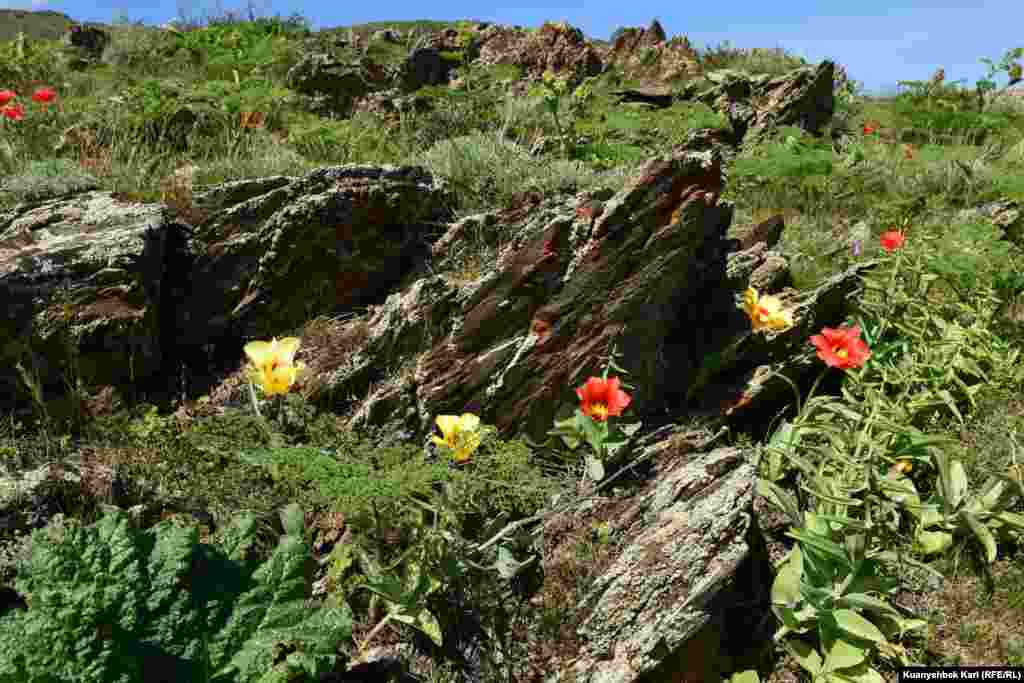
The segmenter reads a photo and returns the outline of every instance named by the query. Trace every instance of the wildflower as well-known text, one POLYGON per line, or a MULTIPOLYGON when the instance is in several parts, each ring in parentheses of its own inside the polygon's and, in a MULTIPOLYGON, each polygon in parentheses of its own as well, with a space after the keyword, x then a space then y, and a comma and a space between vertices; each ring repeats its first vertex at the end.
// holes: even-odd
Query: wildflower
POLYGON ((0 90, 0 107, 6 106, 9 102, 17 97, 17 95, 14 91, 8 90, 0 90))
POLYGON ((543 259, 553 258, 557 258, 557 253, 555 249, 554 240, 550 239, 544 242, 543 249, 543 259))
POLYGON ((479 431, 480 421, 479 417, 471 413, 464 413, 461 417, 453 415, 439 415, 436 419, 437 426, 441 430, 443 437, 433 436, 432 440, 436 445, 451 449, 455 462, 463 462, 469 459, 470 455, 479 447, 481 440, 479 431))
POLYGON ((531 333, 539 337, 543 337, 549 333, 551 329, 551 325, 547 320, 537 319, 531 323, 531 333))
POLYGON ((0 112, 7 118, 14 120, 20 120, 24 118, 24 107, 21 105, 8 105, 0 109, 0 112))
POLYGON ((271 342, 261 341, 251 342, 244 347, 244 351, 251 361, 247 374, 249 381, 260 386, 266 395, 272 396, 286 393, 305 367, 302 362, 294 363, 294 357, 300 343, 298 338, 291 337, 278 340, 274 338, 271 342))
POLYGON ((597 377, 590 377, 584 386, 577 388, 577 394, 582 403, 580 408, 582 413, 597 421, 602 422, 606 421, 609 416, 619 416, 631 401, 631 397, 619 388, 619 378, 604 379, 597 377))
POLYGON ((44 104, 48 104, 56 98, 57 94, 52 88, 44 87, 36 90, 32 96, 32 100, 38 103, 44 104))
POLYGON ((852 252, 854 257, 860 256, 861 252, 861 240, 855 239, 852 244, 852 252))
POLYGON ((782 302, 775 296, 760 296, 755 288, 748 288, 744 294, 744 302, 742 308, 750 318, 754 331, 759 331, 764 329, 783 330, 793 326, 792 312, 782 310, 782 302))
POLYGON ((1009 82, 1008 87, 1014 85, 1022 80, 1022 76, 1024 76, 1024 69, 1020 63, 1014 63, 1009 68, 1007 72, 1009 77, 1009 82))
POLYGON ((863 127, 863 133, 866 135, 870 135, 874 133, 877 129, 873 126, 869 124, 865 124, 863 127))
POLYGON ((886 251, 891 252, 901 247, 905 240, 905 236, 901 231, 891 230, 882 234, 880 238, 881 245, 886 251))
POLYGON ((821 334, 811 336, 810 341, 817 349, 817 356, 830 367, 837 367, 843 370, 862 366, 871 355, 866 343, 859 338, 860 332, 860 327, 855 325, 851 327, 844 326, 838 329, 823 328, 821 334))

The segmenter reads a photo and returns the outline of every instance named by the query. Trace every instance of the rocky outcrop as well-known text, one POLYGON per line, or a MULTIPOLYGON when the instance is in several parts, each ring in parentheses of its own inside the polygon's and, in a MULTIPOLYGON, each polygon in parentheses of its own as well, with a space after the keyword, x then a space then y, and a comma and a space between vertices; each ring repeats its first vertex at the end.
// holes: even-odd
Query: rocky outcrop
POLYGON ((354 100, 372 91, 375 70, 367 60, 350 63, 342 62, 329 53, 316 52, 307 54, 294 66, 289 70, 286 79, 287 86, 299 93, 303 98, 304 105, 312 112, 330 116, 346 117, 350 114, 354 100))
POLYGON ((678 36, 669 40, 659 22, 654 19, 647 28, 622 28, 608 50, 602 56, 605 63, 621 70, 627 79, 642 78, 655 80, 666 86, 673 81, 691 79, 701 74, 699 55, 685 36, 678 36))
POLYGON ((752 77, 739 72, 726 70, 708 74, 707 80, 687 83, 679 92, 679 99, 701 101, 726 115, 739 139, 751 145, 778 126, 796 126, 814 135, 819 135, 824 127, 831 119, 834 108, 833 86, 834 64, 826 60, 815 66, 802 67, 782 76, 774 77, 763 75, 752 77))
POLYGON ((408 92, 413 91, 425 86, 439 85, 447 83, 449 78, 449 66, 442 57, 439 50, 428 47, 414 49, 403 65, 403 69, 400 77, 402 89, 408 92))
POLYGON ((303 178, 270 178, 232 183, 198 195, 196 204, 216 214, 194 234, 190 226, 174 223, 161 205, 130 203, 104 192, 83 193, 70 198, 21 204, 0 217, 0 298, 7 302, 0 325, 4 340, 0 385, 4 399, 28 398, 14 362, 30 358, 45 387, 58 389, 70 359, 64 348, 67 339, 77 346, 78 368, 86 385, 135 386, 170 375, 184 362, 200 374, 207 360, 201 348, 228 345, 235 358, 241 338, 270 336, 317 315, 371 302, 420 265, 428 252, 425 236, 446 213, 446 192, 419 168, 338 167, 321 169, 303 178))
MULTIPOLYGON (((598 497, 573 512, 549 517, 543 529, 546 539, 562 539, 567 531, 601 524, 612 546, 597 568, 565 631, 575 632, 575 638, 561 641, 553 648, 537 642, 538 650, 547 652, 545 683, 613 681, 710 681, 730 672, 729 658, 770 635, 768 588, 772 571, 753 512, 755 473, 746 453, 731 447, 694 452, 684 433, 674 430, 641 449, 641 458, 655 455, 647 483, 629 498, 598 497)), ((572 558, 572 544, 554 541, 545 545, 545 572, 557 577, 567 569, 581 570, 572 558)), ((542 591, 540 603, 549 596, 542 591)))
POLYGON ((576 83, 586 77, 599 74, 604 67, 601 58, 595 47, 585 38, 580 30, 563 23, 546 23, 535 32, 527 32, 510 27, 495 25, 486 28, 478 34, 479 54, 477 62, 484 65, 511 64, 521 67, 526 78, 538 79, 549 69, 559 76, 567 76, 576 83))
POLYGON ((70 69, 78 70, 98 64, 102 59, 105 51, 112 42, 109 33, 95 26, 74 24, 68 28, 67 32, 62 36, 62 50, 61 55, 70 69))
POLYGON ((662 109, 671 106, 673 99, 671 89, 663 86, 649 85, 640 87, 617 90, 612 93, 617 99, 619 103, 638 103, 650 105, 656 108, 662 109))

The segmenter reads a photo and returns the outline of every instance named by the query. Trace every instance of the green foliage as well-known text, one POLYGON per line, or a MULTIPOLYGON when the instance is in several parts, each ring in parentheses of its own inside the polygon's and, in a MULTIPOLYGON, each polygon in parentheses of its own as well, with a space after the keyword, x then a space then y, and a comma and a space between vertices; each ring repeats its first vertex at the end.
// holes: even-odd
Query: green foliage
POLYGON ((322 504, 344 511, 348 523, 357 531, 376 533, 378 518, 385 525, 414 525, 421 522, 422 503, 437 505, 443 484, 445 505, 456 515, 479 514, 489 518, 504 514, 531 514, 558 489, 558 483, 546 478, 530 461, 530 451, 523 442, 485 438, 471 459, 472 466, 453 468, 413 445, 385 443, 380 432, 372 430, 366 435, 340 434, 333 448, 300 447, 248 449, 240 455, 244 462, 264 467, 276 478, 297 480, 314 486, 322 504))
POLYGON ((604 142, 596 141, 577 146, 576 157, 603 168, 608 168, 625 164, 633 164, 639 162, 647 157, 647 151, 643 148, 636 145, 626 143, 604 142))
POLYGON ((936 488, 932 496, 921 505, 915 491, 908 507, 909 512, 914 515, 917 525, 915 540, 924 555, 931 555, 945 551, 953 545, 956 537, 971 537, 979 544, 988 563, 994 562, 997 555, 999 537, 1009 540, 1024 530, 1024 516, 1007 510, 1024 492, 1020 482, 1006 475, 989 476, 978 492, 972 493, 963 463, 937 452, 934 461, 937 473, 936 488))
POLYGON ((940 241, 936 240, 926 257, 928 268, 941 277, 964 297, 979 288, 989 287, 1006 280, 1013 273, 1019 272, 1024 262, 1020 248, 1003 239, 1003 230, 988 221, 953 224, 940 241))
POLYGON ((3 85, 0 89, 13 89, 27 99, 31 92, 20 92, 31 85, 55 81, 59 68, 58 55, 61 50, 60 41, 28 41, 20 48, 17 39, 0 43, 0 81, 3 85))
POLYGON ((813 176, 828 176, 832 174, 834 161, 834 152, 823 142, 809 140, 795 129, 779 130, 779 139, 756 149, 752 156, 737 159, 732 171, 732 175, 749 177, 758 176, 769 178, 803 179, 813 176))
POLYGON ((187 51, 198 59, 205 60, 207 67, 219 72, 236 70, 244 76, 270 67, 276 59, 275 47, 281 46, 290 34, 302 33, 304 29, 276 20, 227 24, 213 24, 198 30, 174 33, 178 48, 187 51))
POLYGON ((533 452, 524 441, 484 438, 480 447, 472 456, 473 467, 454 468, 450 471, 447 492, 448 502, 459 513, 465 515, 474 514, 486 519, 494 519, 503 516, 517 517, 534 514, 551 496, 560 490, 560 482, 544 475, 533 461, 533 452))
POLYGON ((345 512, 347 522, 355 529, 366 532, 377 530, 377 513, 387 525, 418 522, 420 508, 409 502, 412 497, 429 498, 433 492, 433 485, 447 478, 448 468, 446 464, 427 461, 421 449, 410 446, 371 447, 364 443, 351 450, 346 448, 333 453, 327 450, 307 447, 251 449, 242 452, 240 457, 247 463, 266 467, 274 479, 292 478, 313 484, 324 503, 330 503, 345 512))
POLYGON ((400 160, 405 152, 401 145, 401 140, 392 135, 381 135, 377 117, 362 111, 347 120, 313 120, 305 118, 290 129, 290 143, 303 155, 318 162, 345 163, 391 163, 400 160))
POLYGON ((293 505, 280 513, 285 532, 273 553, 261 564, 253 552, 258 527, 256 517, 244 514, 208 544, 200 542, 197 528, 167 520, 148 530, 136 529, 125 512, 115 509, 87 528, 73 521, 40 530, 33 535, 30 558, 20 570, 16 588, 27 597, 29 609, 12 611, 0 618, 0 637, 6 646, 0 654, 0 680, 20 683, 65 681, 74 683, 154 680, 150 667, 158 666, 163 680, 228 683, 245 681, 276 682, 295 681, 297 676, 319 676, 335 667, 337 646, 351 636, 351 615, 345 607, 308 608, 311 558, 304 534, 303 512, 293 505))
POLYGON ((806 59, 788 54, 783 48, 734 48, 727 39, 717 46, 711 46, 699 52, 699 60, 705 72, 727 69, 755 74, 781 75, 795 68, 806 65, 806 59))
POLYGON ((912 102, 902 101, 897 103, 895 110, 913 127, 922 131, 967 137, 972 139, 1006 130, 1011 126, 1013 118, 1008 114, 981 112, 961 109, 964 105, 953 103, 947 108, 922 109, 919 105, 912 102))
POLYGON ((82 172, 72 164, 63 160, 54 159, 47 162, 33 162, 28 170, 28 173, 10 176, 4 179, 0 190, 10 194, 20 201, 36 201, 63 196, 95 188, 96 180, 82 172))
POLYGON ((905 618, 885 600, 873 596, 892 594, 898 588, 898 580, 885 576, 880 561, 863 555, 863 536, 842 534, 843 526, 807 511, 802 527, 787 534, 799 542, 779 567, 772 588, 772 609, 782 624, 775 637, 782 640, 788 635, 810 634, 817 638, 818 649, 800 639, 792 638, 783 640, 784 646, 816 681, 834 680, 828 674, 838 674, 856 680, 883 681, 867 659, 876 651, 892 652, 891 637, 926 626, 924 621, 905 618), (874 622, 864 617, 861 612, 873 615, 874 622))
POLYGON ((213 101, 224 111, 234 117, 241 111, 258 111, 266 114, 265 126, 274 127, 277 123, 277 113, 281 108, 282 102, 290 95, 287 89, 276 87, 268 80, 261 78, 246 78, 236 84, 232 81, 215 80, 206 82, 195 91, 195 96, 213 101))
POLYGON ((1021 65, 1015 61, 1024 58, 1024 48, 1020 47, 1007 50, 999 62, 995 63, 992 59, 984 58, 979 59, 988 67, 988 72, 985 77, 977 81, 977 87, 980 92, 990 91, 996 89, 996 84, 992 79, 998 73, 1005 71, 1009 77, 1011 85, 1021 80, 1022 72, 1021 65))

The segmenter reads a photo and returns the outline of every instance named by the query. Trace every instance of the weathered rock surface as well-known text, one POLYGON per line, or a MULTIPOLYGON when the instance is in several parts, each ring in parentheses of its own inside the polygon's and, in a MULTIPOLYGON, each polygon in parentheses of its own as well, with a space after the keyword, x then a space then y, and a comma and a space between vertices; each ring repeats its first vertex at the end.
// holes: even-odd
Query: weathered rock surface
POLYGON ((479 52, 478 63, 486 65, 501 64, 512 64, 522 68, 525 76, 531 79, 539 79, 548 68, 560 76, 567 75, 577 82, 583 78, 599 74, 604 66, 596 48, 585 38, 580 30, 563 23, 547 23, 535 32, 529 33, 509 27, 496 25, 489 26, 478 34, 479 52))
POLYGON ((111 42, 109 33, 95 26, 74 24, 69 27, 67 31, 62 37, 63 50, 61 56, 69 68, 77 70, 99 63, 111 42))
POLYGON ((768 75, 750 76, 740 72, 725 70, 707 74, 707 82, 692 81, 684 85, 679 94, 681 99, 696 99, 725 114, 738 138, 752 144, 777 126, 796 126, 816 136, 831 119, 834 109, 834 64, 826 59, 816 66, 802 67, 782 76, 772 77, 768 75))
MULTIPOLYGON (((722 654, 738 639, 740 646, 757 640, 759 627, 764 630, 771 570, 762 538, 752 514, 756 473, 745 452, 734 448, 720 448, 697 454, 675 444, 671 436, 650 447, 659 453, 650 482, 628 499, 599 498, 586 508, 586 521, 604 520, 614 545, 574 614, 575 643, 553 654, 545 681, 686 681, 695 683, 717 679, 723 673, 722 654)), ((557 546, 549 551, 546 571, 569 559, 563 555, 569 548, 557 546)), ((555 516, 546 523, 548 533, 556 533, 559 525, 588 526, 555 516)))
POLYGON ((657 19, 652 21, 647 28, 625 28, 620 31, 611 46, 602 56, 605 63, 622 70, 626 78, 653 78, 664 83, 696 77, 702 72, 699 55, 685 36, 673 37, 670 41, 657 19))
POLYGON ((372 68, 365 63, 343 63, 329 53, 317 52, 305 55, 299 62, 289 70, 286 80, 287 85, 305 98, 304 103, 311 112, 342 117, 347 117, 356 98, 363 96, 375 89, 371 84, 374 80, 372 68))
POLYGON ((363 305, 388 291, 408 271, 414 271, 428 255, 426 236, 446 213, 445 190, 419 168, 325 167, 303 178, 268 178, 229 184, 198 196, 197 204, 217 213, 193 236, 191 227, 170 222, 164 206, 122 202, 108 193, 90 192, 67 199, 20 205, 0 217, 0 298, 7 303, 0 325, 6 343, 0 350, 0 385, 6 404, 28 396, 14 365, 31 349, 39 376, 48 390, 57 388, 70 359, 64 349, 64 338, 76 340, 79 372, 86 385, 130 386, 177 374, 181 362, 201 373, 205 346, 231 346, 230 355, 237 358, 240 339, 276 335, 315 316, 363 305))

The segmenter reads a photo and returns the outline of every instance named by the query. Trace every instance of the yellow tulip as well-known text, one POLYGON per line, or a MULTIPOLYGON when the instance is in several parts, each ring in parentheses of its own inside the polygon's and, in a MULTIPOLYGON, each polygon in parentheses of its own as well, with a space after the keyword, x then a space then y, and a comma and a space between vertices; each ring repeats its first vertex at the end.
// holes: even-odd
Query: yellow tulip
POLYGON ((435 435, 432 439, 435 444, 453 451, 453 457, 456 462, 464 462, 479 447, 481 439, 479 432, 480 421, 479 417, 470 413, 465 413, 461 417, 453 415, 439 415, 436 419, 437 425, 443 434, 443 438, 435 435))
POLYGON ((290 337, 279 340, 274 337, 271 342, 261 341, 250 342, 243 348, 251 363, 246 372, 249 381, 259 386, 267 396, 271 396, 286 393, 306 368, 302 362, 295 363, 294 358, 300 344, 299 338, 290 337))
POLYGON ((755 288, 748 288, 745 292, 742 307, 751 320, 753 331, 760 331, 765 329, 778 330, 786 330, 794 325, 791 311, 782 310, 782 302, 775 296, 760 296, 755 288))

